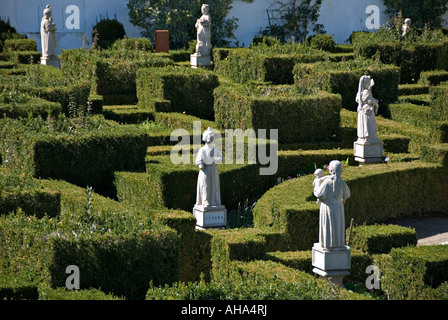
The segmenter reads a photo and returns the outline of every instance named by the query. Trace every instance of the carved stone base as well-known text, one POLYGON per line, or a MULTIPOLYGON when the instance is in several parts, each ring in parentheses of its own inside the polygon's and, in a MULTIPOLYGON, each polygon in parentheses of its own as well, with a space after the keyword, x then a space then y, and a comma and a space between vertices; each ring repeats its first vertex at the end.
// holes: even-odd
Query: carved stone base
POLYGON ((56 68, 60 68, 60 59, 56 57, 41 57, 41 59, 40 60, 42 65, 47 65, 52 66, 56 68))
POLYGON ((350 275, 351 261, 350 247, 346 246, 343 248, 326 249, 322 248, 319 243, 315 243, 312 249, 312 260, 313 272, 317 274, 323 278, 325 278, 338 285, 342 286, 342 281, 344 277, 350 275))
POLYGON ((193 213, 196 218, 197 222, 195 227, 199 229, 214 228, 225 227, 227 224, 227 211, 224 205, 216 206, 205 207, 200 205, 195 205, 193 209, 193 213))
POLYGON ((366 163, 364 164, 373 163, 379 163, 383 162, 383 143, 380 141, 376 143, 367 143, 363 141, 354 141, 354 152, 355 160, 361 163, 366 163))
POLYGON ((200 56, 196 54, 192 54, 191 56, 190 54, 190 64, 192 68, 201 68, 199 67, 206 68, 210 68, 211 64, 211 57, 209 56, 200 56))

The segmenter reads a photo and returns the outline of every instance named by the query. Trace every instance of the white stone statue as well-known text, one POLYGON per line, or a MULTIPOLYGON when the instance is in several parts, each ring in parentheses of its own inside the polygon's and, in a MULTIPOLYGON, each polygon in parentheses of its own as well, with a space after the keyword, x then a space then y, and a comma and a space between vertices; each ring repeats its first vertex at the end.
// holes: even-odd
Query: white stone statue
POLYGON ((320 202, 319 221, 319 245, 325 250, 337 248, 345 248, 345 222, 344 203, 350 196, 350 190, 346 182, 341 179, 343 168, 341 161, 334 160, 329 163, 329 170, 331 175, 328 179, 323 179, 317 190, 314 190, 314 194, 320 202))
POLYGON ((358 104, 357 113, 358 111, 357 126, 357 130, 358 142, 365 143, 381 143, 377 136, 377 125, 375 116, 378 112, 379 105, 378 104, 378 100, 373 97, 372 92, 372 88, 374 85, 374 80, 369 76, 365 75, 360 78, 358 91, 356 97, 356 101, 358 104))
POLYGON ((406 36, 406 35, 409 31, 411 27, 411 20, 410 18, 406 18, 404 21, 404 23, 402 27, 402 36, 406 36))
POLYGON ((209 11, 209 4, 203 4, 201 8, 202 15, 196 22, 195 26, 197 29, 197 37, 196 54, 199 56, 210 56, 211 50, 211 34, 210 30, 211 26, 211 17, 209 11))
POLYGON ((56 59, 55 51, 57 44, 55 32, 57 31, 55 23, 53 23, 52 13, 50 5, 47 5, 43 12, 43 17, 41 21, 41 26, 40 30, 41 34, 42 56, 43 58, 56 59))
POLYGON ((196 157, 195 164, 200 168, 197 184, 197 191, 196 206, 208 207, 212 206, 216 207, 221 205, 220 179, 217 167, 217 163, 222 163, 223 159, 222 152, 217 148, 211 145, 214 139, 214 134, 210 127, 203 133, 202 139, 205 143, 205 145, 199 149, 196 157))

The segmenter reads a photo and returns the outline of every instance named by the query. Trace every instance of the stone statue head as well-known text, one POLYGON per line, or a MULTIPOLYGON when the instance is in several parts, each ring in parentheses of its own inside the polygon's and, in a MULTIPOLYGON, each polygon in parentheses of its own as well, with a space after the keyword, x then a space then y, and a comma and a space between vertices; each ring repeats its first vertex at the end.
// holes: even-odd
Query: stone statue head
POLYGON ((203 4, 201 8, 201 12, 204 14, 209 14, 209 5, 207 4, 203 4))
POLYGON ((406 18, 404 21, 404 24, 409 27, 411 24, 411 19, 410 18, 406 18))
POLYGON ((51 7, 50 5, 46 5, 46 7, 43 11, 43 14, 45 18, 50 18, 52 16, 52 12, 51 7))
POLYGON ((332 175, 340 177, 342 175, 343 167, 342 163, 341 162, 337 160, 334 160, 330 162, 329 166, 329 170, 332 175))
POLYGON ((202 136, 202 140, 206 143, 208 144, 214 141, 214 135, 212 129, 209 127, 205 130, 202 136))

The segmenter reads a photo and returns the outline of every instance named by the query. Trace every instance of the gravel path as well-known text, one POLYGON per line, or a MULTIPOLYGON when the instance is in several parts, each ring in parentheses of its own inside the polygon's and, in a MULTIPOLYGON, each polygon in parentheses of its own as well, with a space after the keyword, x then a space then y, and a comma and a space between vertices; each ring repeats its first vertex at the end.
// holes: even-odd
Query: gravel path
POLYGON ((448 244, 448 217, 426 217, 422 218, 412 218, 400 219, 392 221, 389 223, 400 225, 406 227, 410 227, 414 228, 417 234, 418 241, 418 245, 429 245, 444 244, 448 244))

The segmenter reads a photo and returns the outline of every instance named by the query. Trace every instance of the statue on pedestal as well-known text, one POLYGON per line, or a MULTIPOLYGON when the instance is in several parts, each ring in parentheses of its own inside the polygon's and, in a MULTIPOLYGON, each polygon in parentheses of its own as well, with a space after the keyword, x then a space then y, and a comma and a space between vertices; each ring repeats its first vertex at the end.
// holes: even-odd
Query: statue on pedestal
POLYGON ((359 84, 359 88, 356 97, 356 101, 358 104, 357 113, 358 111, 357 129, 358 141, 370 143, 379 143, 380 141, 377 136, 377 125, 375 116, 378 112, 379 105, 378 104, 378 100, 373 97, 372 92, 372 88, 374 85, 373 79, 369 76, 364 76, 360 77, 359 84))
POLYGON ((196 203, 193 209, 193 213, 196 218, 197 223, 197 228, 201 229, 215 227, 225 227, 227 224, 227 211, 224 205, 221 204, 221 195, 219 174, 217 164, 223 162, 223 156, 221 150, 211 145, 214 140, 214 134, 210 127, 203 133, 202 139, 206 144, 199 149, 196 157, 195 164, 200 168, 197 181, 197 190, 196 203))
POLYGON ((318 188, 314 190, 314 195, 317 197, 320 204, 319 223, 319 242, 322 248, 326 249, 331 248, 345 248, 345 222, 344 203, 350 196, 350 190, 345 181, 340 178, 343 170, 343 164, 339 161, 335 160, 330 162, 329 169, 331 176, 321 180, 322 182, 318 188))
POLYGON ((342 282, 344 277, 350 274, 351 262, 350 248, 345 243, 345 220, 344 203, 350 196, 350 190, 347 184, 341 178, 343 166, 340 161, 335 160, 330 162, 329 166, 330 176, 321 176, 321 172, 315 172, 317 176, 313 183, 314 189, 313 193, 318 198, 319 210, 319 241, 315 243, 312 249, 312 258, 313 272, 329 280, 333 283, 342 286, 342 282))
POLYGON ((223 160, 222 152, 217 148, 211 145, 214 139, 214 134, 210 127, 203 133, 203 141, 205 142, 205 146, 201 147, 198 152, 195 163, 200 169, 198 177, 197 188, 197 194, 196 205, 201 205, 205 207, 221 205, 220 181, 217 167, 217 163, 221 163, 223 160))
POLYGON ((197 29, 197 35, 196 54, 199 56, 210 56, 211 50, 211 34, 210 30, 211 26, 211 19, 209 11, 209 4, 203 4, 201 8, 202 15, 196 22, 195 26, 197 29))
POLYGON ((52 58, 56 58, 55 51, 57 44, 55 32, 57 31, 55 23, 53 23, 52 12, 50 5, 47 5, 43 12, 43 17, 41 21, 41 26, 40 30, 41 34, 42 57, 47 58, 45 57, 52 58))
POLYGON ((211 31, 210 33, 211 25, 211 17, 209 11, 209 4, 203 4, 201 8, 202 15, 196 22, 195 26, 197 29, 197 42, 194 54, 190 55, 190 64, 192 68, 200 68, 198 67, 209 68, 211 65, 211 31))

